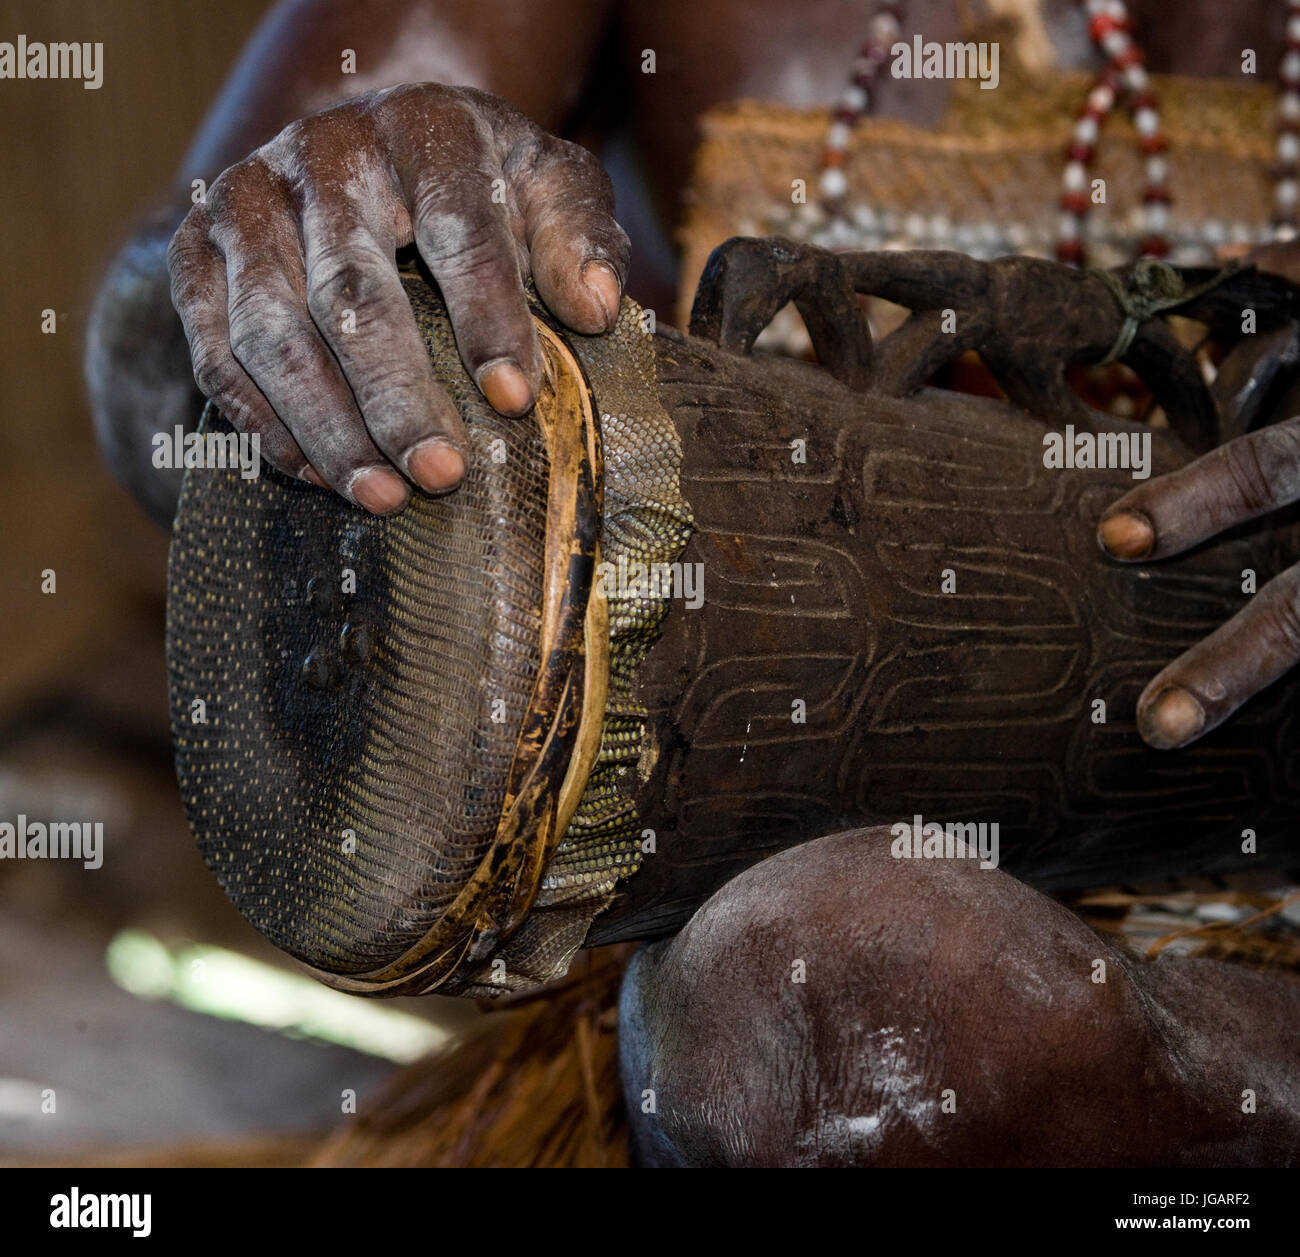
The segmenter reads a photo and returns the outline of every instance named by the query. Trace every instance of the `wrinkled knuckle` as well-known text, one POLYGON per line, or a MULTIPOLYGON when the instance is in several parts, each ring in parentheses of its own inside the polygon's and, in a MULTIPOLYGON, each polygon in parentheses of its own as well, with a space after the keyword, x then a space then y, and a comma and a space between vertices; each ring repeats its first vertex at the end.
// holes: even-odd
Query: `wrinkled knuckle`
POLYGON ((1269 604, 1269 622, 1273 635, 1289 656, 1300 659, 1300 573, 1293 573, 1269 604))
POLYGON ((1250 438, 1262 478, 1269 485, 1271 501, 1280 503, 1294 500, 1300 493, 1300 425, 1288 422, 1264 429, 1250 438))
POLYGON ((225 169, 209 187, 206 203, 210 215, 215 219, 228 217, 250 202, 261 201, 265 194, 270 172, 257 153, 225 169))
POLYGON ((1243 438, 1226 447, 1224 463, 1230 482, 1232 495, 1235 500, 1232 504, 1250 513, 1263 511, 1272 499, 1271 483, 1267 471, 1267 460, 1261 462, 1258 443, 1248 438, 1243 438))
POLYGON ((548 146, 552 156, 564 161, 573 173, 590 182, 593 190, 603 196, 607 194, 612 199, 613 187, 611 178, 601 161, 588 149, 577 143, 554 136, 547 136, 548 146))
POLYGON ((198 342, 192 349, 193 378, 201 393, 213 401, 230 394, 234 387, 239 374, 236 364, 227 353, 205 342, 198 342))
POLYGON ((252 158, 262 162, 268 170, 280 172, 293 165, 304 151, 311 136, 318 131, 322 114, 292 121, 253 154, 252 158))
POLYGON ((188 280, 199 266, 211 256, 208 235, 210 220, 206 208, 196 205, 186 216, 171 237, 166 248, 165 261, 169 276, 173 282, 188 280))
POLYGON ((281 304, 258 293, 240 294, 233 299, 230 308, 230 346, 235 358, 242 363, 255 361, 271 347, 281 345, 293 335, 297 326, 297 319, 281 304))
POLYGON ((515 262, 512 243, 510 251, 505 250, 496 224, 486 215, 442 213, 434 227, 434 238, 428 242, 427 254, 438 263, 440 273, 450 278, 471 277, 515 262))
POLYGON ((356 399, 363 413, 381 412, 391 406, 397 407, 421 389, 422 378, 404 365, 394 364, 369 376, 354 384, 356 399))
POLYGON ((453 90, 440 83, 400 83, 371 93, 359 99, 363 109, 372 115, 404 123, 409 121, 413 113, 426 116, 429 110, 440 108, 445 104, 453 90))
POLYGON ((335 320, 348 310, 361 314, 382 305, 385 282, 382 262, 378 259, 367 258, 351 252, 340 252, 322 257, 313 269, 307 284, 307 305, 312 316, 319 321, 335 320))

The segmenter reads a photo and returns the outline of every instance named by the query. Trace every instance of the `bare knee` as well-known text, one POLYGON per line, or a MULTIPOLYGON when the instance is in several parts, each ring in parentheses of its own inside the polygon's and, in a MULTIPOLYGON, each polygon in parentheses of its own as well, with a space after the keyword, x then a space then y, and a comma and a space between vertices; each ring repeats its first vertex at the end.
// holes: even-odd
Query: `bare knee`
POLYGON ((1150 1083, 1156 1055, 1126 963, 1073 915, 1006 875, 962 860, 913 861, 890 858, 888 829, 829 836, 770 858, 721 888, 674 939, 641 951, 628 975, 623 996, 623 1076, 640 1155, 650 1162, 702 1164, 963 1164, 980 1161, 1043 1163, 1057 1147, 1067 1160, 1103 1159, 1105 1132, 1089 1126, 1079 1092, 1105 1078, 1121 1089, 1150 1083))

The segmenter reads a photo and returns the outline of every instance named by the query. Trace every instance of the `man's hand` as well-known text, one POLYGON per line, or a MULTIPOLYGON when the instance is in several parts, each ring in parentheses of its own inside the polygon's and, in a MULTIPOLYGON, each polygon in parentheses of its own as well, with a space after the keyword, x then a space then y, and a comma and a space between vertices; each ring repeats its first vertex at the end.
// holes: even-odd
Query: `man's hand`
MULTIPOLYGON (((1109 554, 1124 561, 1153 560, 1174 556, 1227 529, 1300 499, 1300 417, 1234 439, 1180 470, 1151 481, 1124 496, 1105 513, 1099 527, 1099 541, 1109 554)), ((1265 585, 1235 617, 1160 672, 1144 690, 1138 701, 1138 727, 1145 742, 1159 750, 1182 747, 1223 722, 1242 704, 1300 662, 1300 567, 1298 563, 1265 585)))
POLYGON ((584 149, 549 135, 497 98, 476 90, 415 83, 358 98, 286 127, 276 138, 224 172, 178 228, 167 252, 173 302, 184 324, 199 388, 240 431, 260 434, 264 457, 281 471, 332 488, 371 512, 386 514, 405 506, 413 483, 432 493, 452 490, 464 474, 467 445, 459 413, 435 380, 396 271, 395 249, 414 242, 443 293, 463 362, 489 402, 502 414, 521 415, 531 406, 540 383, 541 358, 522 283, 530 273, 543 301, 564 324, 588 335, 608 330, 617 316, 630 245, 615 219, 612 186, 600 164, 584 149))

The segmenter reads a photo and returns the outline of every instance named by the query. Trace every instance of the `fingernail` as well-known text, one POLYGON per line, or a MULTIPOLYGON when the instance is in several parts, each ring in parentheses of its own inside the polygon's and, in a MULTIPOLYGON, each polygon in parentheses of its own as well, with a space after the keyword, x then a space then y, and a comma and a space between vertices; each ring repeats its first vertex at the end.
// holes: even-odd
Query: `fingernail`
POLYGON ((1205 713, 1198 700, 1188 691, 1180 687, 1170 687, 1161 692, 1145 709, 1139 717, 1140 732, 1144 740, 1155 749, 1174 749, 1183 745, 1197 736, 1205 726, 1205 713))
POLYGON ((383 515, 391 513, 405 504, 408 494, 406 483, 393 472, 380 468, 373 468, 359 472, 349 485, 351 496, 365 509, 374 514, 383 515))
POLYGON ((456 449, 444 441, 434 438, 425 441, 414 447, 407 456, 406 465, 408 473, 421 487, 431 492, 441 492, 455 487, 463 477, 465 469, 464 459, 456 449))
POLYGON ((481 391, 492 406, 500 413, 511 416, 523 414, 531 405, 533 400, 526 377, 515 363, 509 359, 501 358, 487 363, 479 370, 476 381, 481 391))
POLYGON ((581 278, 600 304, 604 314, 606 329, 612 327, 617 319, 620 302, 620 284, 613 270, 606 263, 592 260, 585 263, 582 269, 581 278))
POLYGON ((328 487, 324 480, 315 469, 309 464, 301 471, 301 477, 317 487, 324 488, 328 487))
POLYGON ((1120 512, 1101 521, 1098 531, 1099 542, 1112 556, 1123 559, 1136 559, 1146 556, 1152 549, 1155 542, 1154 530, 1149 520, 1135 512, 1120 512))

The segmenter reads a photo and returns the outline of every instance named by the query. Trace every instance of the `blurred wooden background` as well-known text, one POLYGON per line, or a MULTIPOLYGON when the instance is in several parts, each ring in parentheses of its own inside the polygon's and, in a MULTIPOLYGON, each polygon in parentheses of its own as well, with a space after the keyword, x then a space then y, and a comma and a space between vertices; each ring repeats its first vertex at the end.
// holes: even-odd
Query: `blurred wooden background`
MULTIPOLYGON (((163 649, 166 537, 112 481, 98 457, 82 376, 83 341, 93 293, 109 261, 136 221, 164 194, 204 111, 268 2, 257 0, 0 0, 0 40, 103 42, 104 83, 96 92, 70 81, 0 81, 0 540, 0 819, 98 819, 104 823, 104 867, 91 873, 74 861, 4 861, 0 868, 0 1162, 79 1158, 177 1159, 156 1148, 254 1139, 258 1159, 296 1159, 301 1140, 338 1123, 340 1088, 364 1094, 392 1069, 386 1061, 133 997, 111 983, 104 964, 105 945, 123 927, 232 948, 272 964, 293 967, 243 923, 203 865, 184 821, 172 766, 163 649), (41 1116, 31 1099, 47 1086, 58 1090, 58 1116, 41 1116), (41 310, 57 311, 57 334, 41 334, 41 310), (41 594, 41 572, 57 572, 57 593, 41 594)), ((444 1000, 412 1006, 424 1018, 447 1016, 444 1000)))
POLYGON ((132 224, 163 194, 210 99, 263 11, 266 0, 223 0, 219 3, 163 3, 158 0, 5 0, 0 5, 0 40, 103 42, 104 85, 93 91, 71 81, 0 80, 3 174, 0 183, 0 393, 0 570, 6 613, 0 620, 0 723, 11 719, 43 692, 75 678, 80 661, 101 658, 121 634, 144 632, 161 621, 136 619, 144 604, 159 607, 166 542, 108 477, 97 455, 80 368, 87 315, 98 279, 132 224), (58 595, 41 595, 40 572, 48 567, 57 571, 58 595), (57 311, 57 334, 41 333, 41 310, 57 311))

